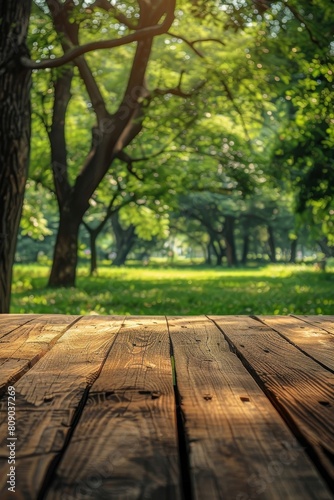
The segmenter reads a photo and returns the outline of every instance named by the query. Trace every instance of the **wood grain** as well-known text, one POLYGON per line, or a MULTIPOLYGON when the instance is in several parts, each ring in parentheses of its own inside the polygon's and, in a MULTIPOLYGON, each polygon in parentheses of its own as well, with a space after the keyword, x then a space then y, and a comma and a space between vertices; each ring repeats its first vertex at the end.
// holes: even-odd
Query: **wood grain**
POLYGON ((194 499, 253 499, 258 498, 272 500, 286 498, 291 499, 328 499, 332 497, 323 481, 276 410, 234 353, 230 349, 222 334, 214 324, 205 317, 179 318, 170 317, 168 321, 175 361, 177 387, 180 394, 185 430, 188 441, 193 494, 194 499))
MULTIPOLYGON (((16 451, 17 481, 18 498, 36 499, 49 468, 61 453, 75 420, 80 413, 88 388, 97 377, 109 350, 122 323, 122 318, 88 316, 81 319, 62 335, 54 346, 15 384, 16 392, 16 417, 17 425, 16 434, 18 438, 16 451)), ((6 422, 2 421, 0 428, 0 456, 3 460, 7 456, 6 439, 7 435, 6 422)), ((0 499, 7 498, 6 483, 7 466, 5 461, 0 467, 0 499)))
POLYGON ((243 316, 225 316, 217 317, 211 317, 224 333, 244 363, 255 376, 275 405, 282 413, 298 435, 303 437, 332 486, 334 485, 334 444, 333 440, 334 432, 334 374, 327 370, 288 342, 269 327, 253 319, 243 316))
POLYGON ((312 325, 316 326, 323 329, 329 333, 334 335, 334 316, 320 316, 305 315, 303 316, 295 315, 293 316, 312 325))
POLYGON ((37 315, 12 314, 0 314, 0 340, 12 331, 27 323, 33 319, 37 317, 37 315))
POLYGON ((280 334, 289 341, 309 356, 334 372, 334 337, 320 328, 302 321, 296 318, 289 316, 261 316, 259 319, 264 323, 280 334))
POLYGON ((160 317, 132 317, 126 320, 112 347, 101 373, 91 388, 86 406, 63 459, 57 471, 56 478, 48 494, 47 499, 79 498, 84 494, 86 498, 107 499, 181 499, 178 459, 177 434, 175 415, 175 404, 170 356, 170 346, 166 320, 160 317))
MULTIPOLYGON (((51 315, 44 315, 42 316, 35 316, 24 322, 22 317, 22 324, 3 335, 0 341, 0 395, 3 395, 5 389, 9 384, 13 384, 47 352, 67 329, 79 318, 79 316, 51 315)), ((8 321, 12 325, 19 325, 16 318, 14 322, 8 321)))

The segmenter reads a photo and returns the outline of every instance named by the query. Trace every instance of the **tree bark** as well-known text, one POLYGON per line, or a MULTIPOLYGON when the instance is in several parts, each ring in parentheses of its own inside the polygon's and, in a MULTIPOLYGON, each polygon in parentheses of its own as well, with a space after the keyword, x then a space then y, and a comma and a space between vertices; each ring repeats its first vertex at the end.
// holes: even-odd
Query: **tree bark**
POLYGON ((0 3, 0 138, 0 280, 0 313, 9 312, 11 291, 12 271, 15 254, 17 237, 22 210, 28 166, 30 147, 30 123, 31 119, 30 102, 31 71, 22 67, 19 60, 23 56, 29 56, 26 41, 31 5, 31 0, 7 0, 0 3))
POLYGON ((73 196, 71 187, 68 180, 67 165, 67 147, 65 133, 65 126, 66 114, 71 95, 71 86, 73 75, 73 71, 71 67, 60 72, 54 84, 54 90, 55 94, 51 129, 49 132, 49 138, 51 150, 51 162, 60 216, 58 231, 54 250, 53 261, 51 272, 49 279, 48 286, 52 287, 61 286, 74 286, 75 282, 78 242, 73 239, 78 238, 79 228, 82 219, 82 215, 76 206, 72 201, 73 196), (73 231, 67 231, 70 226, 73 231))
POLYGON ((70 210, 65 210, 60 213, 60 219, 56 242, 55 248, 54 259, 49 282, 49 287, 68 287, 75 286, 75 279, 77 263, 78 243, 79 228, 82 219, 81 214, 77 215, 70 210))

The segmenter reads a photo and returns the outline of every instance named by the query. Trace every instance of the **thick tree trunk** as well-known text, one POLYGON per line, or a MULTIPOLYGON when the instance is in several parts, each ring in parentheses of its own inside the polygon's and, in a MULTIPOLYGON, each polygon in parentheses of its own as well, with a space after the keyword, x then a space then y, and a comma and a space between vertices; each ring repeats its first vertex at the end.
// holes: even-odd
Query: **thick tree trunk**
POLYGON ((26 37, 30 14, 31 0, 5 0, 0 3, 0 148, 0 313, 9 312, 11 290, 12 268, 14 261, 17 237, 21 215, 27 174, 30 146, 30 94, 31 72, 20 65, 20 57, 29 55, 26 45, 26 37))
MULTIPOLYGON (((59 78, 55 92, 54 116, 52 131, 53 139, 57 138, 64 154, 55 159, 56 150, 54 150, 53 166, 57 197, 61 214, 66 204, 76 207, 76 214, 80 212, 80 221, 76 218, 74 225, 74 234, 69 235, 61 222, 59 229, 62 233, 57 237, 53 267, 49 281, 51 286, 75 285, 75 272, 72 268, 77 259, 71 254, 78 245, 72 239, 78 235, 78 226, 89 206, 89 200, 114 161, 141 131, 144 117, 144 98, 150 96, 145 87, 145 75, 151 52, 154 35, 145 37, 138 41, 135 55, 124 95, 117 111, 111 115, 108 111, 107 106, 94 75, 83 55, 74 60, 95 112, 98 127, 94 127, 92 138, 92 147, 72 186, 68 184, 66 153, 64 146, 64 126, 66 119, 66 111, 70 93, 71 69, 59 78), (68 256, 61 255, 64 251, 68 256), (65 265, 63 271, 60 265, 65 265)), ((72 12, 76 5, 74 1, 47 0, 56 30, 61 40, 64 53, 72 45, 79 45, 79 22, 73 20, 72 12)), ((166 32, 173 19, 175 1, 163 2, 140 2, 140 27, 157 25, 165 14, 166 32)))
POLYGON ((60 213, 60 219, 54 254, 53 263, 48 285, 51 287, 57 287, 62 286, 66 287, 75 286, 76 269, 77 265, 78 239, 79 229, 82 216, 76 216, 72 211, 68 210, 60 213))

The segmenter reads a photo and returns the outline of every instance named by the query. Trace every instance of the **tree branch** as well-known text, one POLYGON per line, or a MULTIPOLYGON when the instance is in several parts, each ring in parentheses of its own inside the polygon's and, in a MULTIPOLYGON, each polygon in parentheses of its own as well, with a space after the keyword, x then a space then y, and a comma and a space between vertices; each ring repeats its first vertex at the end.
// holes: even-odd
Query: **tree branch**
POLYGON ((230 101, 231 101, 234 108, 240 117, 243 129, 249 146, 252 152, 251 141, 242 112, 241 111, 235 100, 231 90, 225 80, 217 73, 219 72, 215 72, 219 79, 230 101))
POLYGON ((116 40, 115 39, 88 43, 81 46, 73 47, 61 57, 53 59, 49 59, 41 61, 33 61, 26 57, 22 57, 20 59, 22 66, 32 69, 38 69, 53 68, 61 66, 70 62, 84 54, 96 50, 113 48, 139 41, 149 37, 153 37, 166 32, 174 21, 174 16, 175 0, 170 0, 168 9, 164 21, 160 24, 143 28, 138 30, 134 33, 125 36, 116 40))
MULTIPOLYGON (((167 150, 166 148, 172 144, 175 140, 183 134, 185 128, 182 128, 179 132, 172 137, 163 147, 156 152, 149 155, 145 155, 145 154, 141 157, 137 158, 133 158, 128 155, 124 150, 117 156, 122 160, 126 162, 131 164, 140 162, 147 161, 155 158, 159 156, 165 152, 169 152, 173 153, 177 151, 173 150, 167 150)), ((196 121, 197 117, 194 117, 183 126, 187 127, 191 125, 196 121)), ((139 180, 144 180, 136 175, 132 172, 139 180)))
POLYGON ((205 56, 199 50, 195 48, 195 44, 205 42, 215 42, 225 46, 225 43, 221 40, 214 38, 210 38, 198 39, 191 41, 180 35, 177 35, 168 31, 167 34, 173 37, 181 40, 187 44, 199 57, 204 58, 205 56))
POLYGON ((133 159, 123 150, 122 150, 117 154, 117 158, 118 158, 122 161, 124 161, 127 165, 127 169, 130 174, 140 181, 142 181, 145 179, 144 178, 139 176, 133 169, 133 159))
POLYGON ((163 89, 157 88, 152 91, 152 95, 162 95, 162 96, 170 94, 181 97, 186 98, 191 97, 198 91, 202 88, 203 88, 206 83, 206 80, 205 80, 201 82, 190 92, 185 92, 181 89, 182 79, 184 72, 185 71, 181 71, 179 82, 177 86, 172 88, 167 89, 163 89))

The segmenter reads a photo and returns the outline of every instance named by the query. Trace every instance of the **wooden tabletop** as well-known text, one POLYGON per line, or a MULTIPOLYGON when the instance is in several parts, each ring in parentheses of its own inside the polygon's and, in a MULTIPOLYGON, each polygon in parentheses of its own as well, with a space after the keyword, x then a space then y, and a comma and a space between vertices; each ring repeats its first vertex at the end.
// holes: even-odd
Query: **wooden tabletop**
POLYGON ((334 497, 334 316, 250 316, 142 317, 35 315, 0 315, 0 411, 0 499, 81 499, 262 500, 326 500, 334 497))

